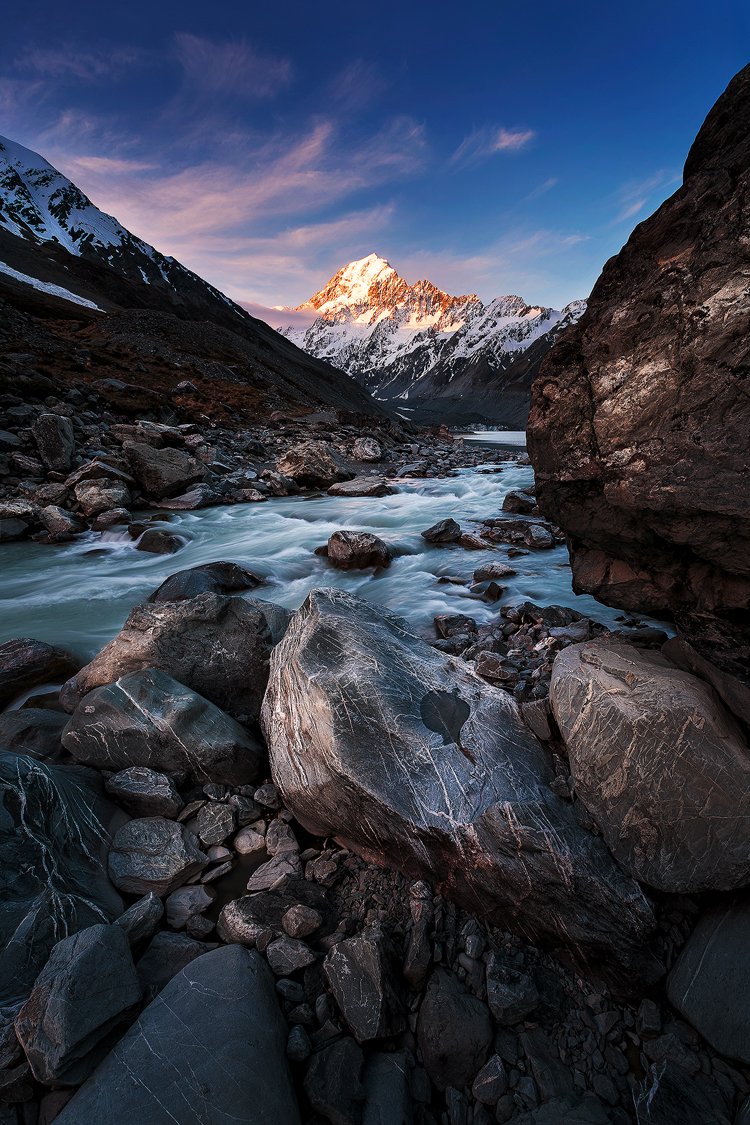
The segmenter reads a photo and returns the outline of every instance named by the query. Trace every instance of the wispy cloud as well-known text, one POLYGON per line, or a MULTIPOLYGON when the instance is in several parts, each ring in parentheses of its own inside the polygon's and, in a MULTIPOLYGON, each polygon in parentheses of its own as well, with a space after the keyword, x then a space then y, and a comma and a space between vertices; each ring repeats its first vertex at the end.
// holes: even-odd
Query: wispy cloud
POLYGON ((387 88, 388 83, 376 65, 361 59, 356 59, 343 69, 329 84, 329 93, 333 101, 339 105, 344 112, 356 112, 372 105, 387 88))
POLYGON ((559 182, 557 178, 549 178, 548 180, 531 191, 528 195, 524 197, 524 201, 531 201, 540 197, 553 188, 559 182))
POLYGON ((631 181, 624 185, 618 193, 619 205, 619 210, 614 222, 618 223, 631 218, 638 214, 657 193, 663 199, 665 189, 679 182, 682 176, 673 170, 660 169, 644 180, 636 182, 631 181))
POLYGON ((235 97, 267 99, 275 96, 292 81, 292 66, 290 60, 259 55, 245 39, 220 43, 188 33, 176 33, 174 40, 175 54, 183 67, 186 78, 191 85, 209 94, 235 97))
POLYGON ((480 160, 499 152, 515 153, 529 145, 536 135, 535 131, 530 129, 520 129, 510 130, 503 127, 493 126, 474 130, 458 147, 449 159, 449 163, 460 166, 466 166, 474 164, 480 160))
POLYGON ((117 78, 144 60, 145 52, 131 47, 117 47, 95 51, 85 51, 69 46, 55 49, 30 49, 18 56, 14 64, 17 70, 31 71, 42 77, 67 82, 73 81, 92 82, 117 78))

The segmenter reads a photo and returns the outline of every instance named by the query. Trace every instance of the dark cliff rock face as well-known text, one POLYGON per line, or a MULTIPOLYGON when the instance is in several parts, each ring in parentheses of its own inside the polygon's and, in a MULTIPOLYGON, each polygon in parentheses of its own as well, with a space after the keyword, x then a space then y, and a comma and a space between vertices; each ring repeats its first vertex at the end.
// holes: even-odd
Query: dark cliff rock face
POLYGON ((750 473, 750 307, 747 296, 750 273, 750 66, 737 74, 709 114, 686 160, 683 186, 634 232, 622 251, 605 265, 582 319, 565 333, 545 360, 533 389, 528 434, 540 508, 568 532, 575 591, 590 593, 607 604, 674 617, 695 647, 743 678, 750 672, 750 473), (741 627, 741 647, 721 643, 726 630, 741 627))

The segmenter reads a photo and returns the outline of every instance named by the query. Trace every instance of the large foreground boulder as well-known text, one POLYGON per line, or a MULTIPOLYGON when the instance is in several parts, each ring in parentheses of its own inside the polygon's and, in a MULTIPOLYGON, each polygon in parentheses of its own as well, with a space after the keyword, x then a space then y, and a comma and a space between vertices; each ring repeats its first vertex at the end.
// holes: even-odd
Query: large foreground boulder
POLYGON ((566 329, 546 357, 534 385, 527 433, 540 510, 568 533, 575 591, 592 594, 607 604, 641 612, 671 611, 678 615, 727 614, 750 641, 750 475, 747 471, 747 436, 750 431, 750 398, 747 394, 748 346, 747 313, 747 200, 750 187, 750 66, 746 66, 731 82, 708 115, 688 155, 681 187, 649 218, 637 226, 620 253, 607 262, 578 323, 566 329))
POLYGON ((334 483, 353 479, 356 475, 347 465, 341 456, 331 446, 321 442, 309 441, 292 447, 275 465, 279 473, 292 479, 298 484, 318 488, 327 488, 334 483))
POLYGON ((147 667, 161 670, 236 717, 257 718, 267 681, 271 634, 264 614, 241 598, 204 593, 183 602, 139 605, 132 610, 121 632, 94 659, 64 685, 59 699, 68 712, 74 711, 85 694, 95 688, 115 681, 125 674, 147 667))
POLYGON ((568 750, 576 792, 587 808, 621 866, 635 878, 663 891, 688 893, 709 890, 732 890, 750 881, 750 749, 739 724, 705 682, 671 664, 663 655, 623 645, 589 643, 571 646, 556 657, 549 694, 557 722, 568 750))
POLYGON ((191 961, 163 990, 55 1120, 59 1125, 208 1125, 299 1125, 299 1116, 285 1053, 286 1027, 277 1003, 272 974, 257 954, 235 945, 212 951, 191 961))
POLYGON ((242 785, 261 780, 266 764, 266 751, 244 727, 209 701, 163 672, 153 668, 145 668, 89 692, 68 722, 62 737, 62 744, 77 761, 114 772, 138 765, 170 775, 185 773, 202 783, 211 781, 234 785, 242 785))
POLYGON ((413 879, 424 879, 469 909, 538 943, 543 941, 574 960, 595 964, 613 983, 632 988, 662 972, 647 950, 655 919, 639 887, 619 870, 602 841, 580 827, 569 804, 550 790, 554 775, 548 752, 521 723, 514 701, 425 643, 400 619, 378 606, 333 589, 312 591, 272 656, 272 672, 262 714, 274 779, 287 807, 314 835, 334 835, 359 853, 400 869, 413 879))
POLYGON ((56 942, 87 927, 112 920, 122 913, 122 902, 106 873, 107 848, 112 835, 129 818, 104 797, 102 783, 94 771, 77 766, 49 766, 24 755, 0 752, 0 1007, 25 1000, 56 942))
POLYGON ((200 483, 205 477, 207 469, 204 464, 184 451, 172 448, 156 449, 151 445, 141 442, 125 441, 123 445, 123 451, 128 461, 134 476, 145 493, 158 498, 169 498, 185 492, 190 485, 200 483))

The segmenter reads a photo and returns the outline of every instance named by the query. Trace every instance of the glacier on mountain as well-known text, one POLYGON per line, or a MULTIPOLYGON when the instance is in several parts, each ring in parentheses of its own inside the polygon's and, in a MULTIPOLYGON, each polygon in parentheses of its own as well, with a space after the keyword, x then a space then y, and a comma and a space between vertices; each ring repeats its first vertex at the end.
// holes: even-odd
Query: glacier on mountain
POLYGON ((309 310, 318 314, 313 324, 305 329, 287 327, 280 332, 314 357, 326 360, 350 374, 379 399, 461 394, 469 370, 473 380, 479 370, 484 383, 489 372, 501 372, 537 339, 578 319, 585 309, 585 301, 573 302, 560 311, 540 306, 529 306, 519 296, 501 296, 484 305, 476 294, 453 297, 423 279, 409 286, 386 260, 373 254, 344 266, 319 293, 293 311, 309 310))

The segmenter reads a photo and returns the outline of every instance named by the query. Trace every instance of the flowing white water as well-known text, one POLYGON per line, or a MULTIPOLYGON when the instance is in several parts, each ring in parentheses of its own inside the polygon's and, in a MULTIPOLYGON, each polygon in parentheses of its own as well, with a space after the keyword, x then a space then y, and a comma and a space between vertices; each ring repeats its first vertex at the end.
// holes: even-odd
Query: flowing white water
POLYGON ((14 637, 30 637, 71 649, 86 661, 119 631, 132 607, 142 601, 171 573, 215 560, 233 560, 267 579, 265 584, 247 594, 297 609, 313 587, 336 586, 371 601, 380 602, 407 618, 426 637, 434 638, 433 616, 463 611, 483 623, 497 616, 502 603, 529 599, 539 604, 564 604, 603 622, 614 623, 618 611, 572 593, 565 547, 531 553, 509 561, 519 573, 508 580, 503 602, 493 606, 469 596, 468 588, 436 582, 442 574, 471 580, 473 569, 493 559, 507 562, 507 547, 501 545, 478 552, 452 546, 436 547, 421 539, 420 532, 444 517, 455 517, 468 532, 477 529, 470 521, 498 515, 506 491, 533 484, 532 469, 507 462, 501 473, 486 475, 463 469, 455 478, 400 481, 397 494, 381 498, 342 499, 320 495, 277 499, 266 502, 180 513, 163 527, 186 539, 186 546, 174 555, 158 556, 138 551, 125 531, 88 535, 73 543, 48 546, 27 542, 2 547, 2 580, 0 592, 0 643, 14 637), (313 553, 337 529, 371 531, 387 541, 398 554, 389 568, 378 572, 339 572, 313 553))

